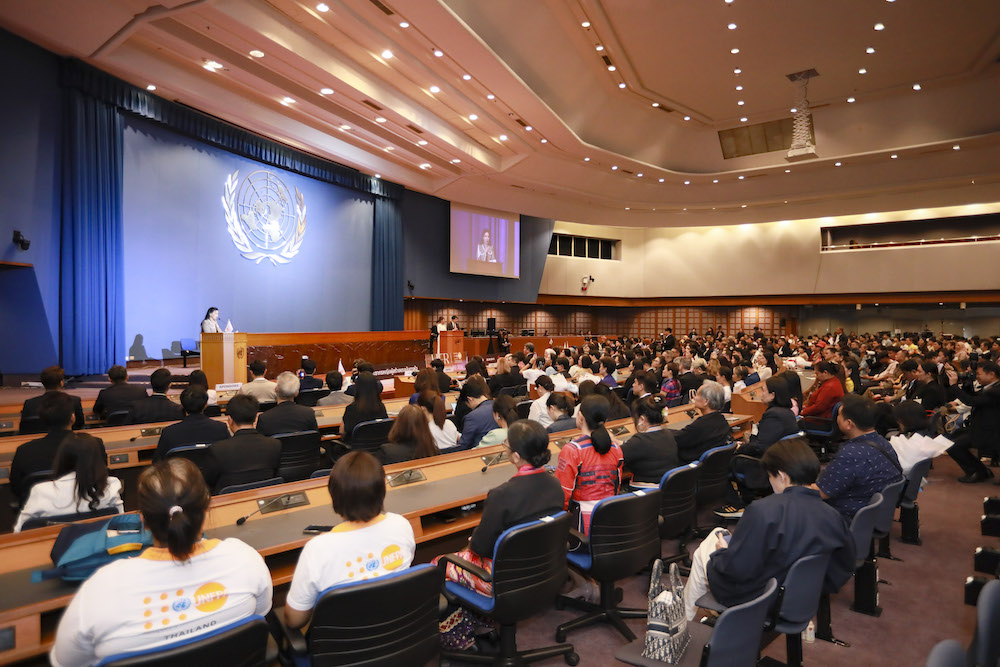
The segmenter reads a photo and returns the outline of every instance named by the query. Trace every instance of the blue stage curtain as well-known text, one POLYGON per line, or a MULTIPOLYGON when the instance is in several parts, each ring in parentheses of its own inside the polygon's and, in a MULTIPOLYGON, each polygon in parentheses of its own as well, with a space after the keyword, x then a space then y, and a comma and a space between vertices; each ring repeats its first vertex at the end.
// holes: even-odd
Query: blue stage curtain
MULTIPOLYGON (((104 374, 111 365, 125 363, 125 353, 123 270, 123 121, 116 107, 70 89, 66 94, 63 140, 61 205, 60 318, 61 362, 68 374, 104 374)), ((149 279, 155 280, 163 278, 152 271, 149 279)))
POLYGON ((371 326, 373 331, 390 331, 403 329, 403 282, 402 217, 398 200, 382 197, 376 197, 374 207, 374 222, 372 256, 371 326))

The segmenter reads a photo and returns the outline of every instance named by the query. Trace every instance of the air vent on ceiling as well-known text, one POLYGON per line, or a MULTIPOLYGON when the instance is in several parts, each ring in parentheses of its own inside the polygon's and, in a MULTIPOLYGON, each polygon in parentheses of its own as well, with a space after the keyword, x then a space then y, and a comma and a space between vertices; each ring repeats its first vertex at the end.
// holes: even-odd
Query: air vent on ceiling
POLYGON ((387 15, 393 15, 395 12, 378 0, 370 0, 370 2, 387 15))
POLYGON ((608 56, 605 55, 601 57, 607 66, 611 66, 612 62, 608 56))
POLYGON ((423 134, 424 131, 418 127, 412 124, 408 124, 406 127, 412 131, 417 134, 423 134))
POLYGON ((511 187, 519 189, 527 189, 523 186, 514 184, 511 184, 511 187))
POLYGON ((621 173, 632 175, 636 172, 624 169, 620 169, 621 173))
MULTIPOLYGON (((791 147, 793 135, 793 118, 787 118, 778 120, 750 125, 743 125, 717 132, 724 158, 728 159, 776 151, 787 150, 791 147)), ((816 139, 812 137, 813 145, 816 139)))
POLYGON ((673 109, 662 105, 656 108, 664 112, 671 113, 675 110, 673 109))
POLYGON ((523 127, 527 127, 528 126, 526 122, 519 118, 515 119, 517 123, 523 127))
POLYGON ((383 107, 382 107, 375 103, 371 101, 367 100, 363 100, 363 103, 373 109, 379 111, 383 110, 383 107))

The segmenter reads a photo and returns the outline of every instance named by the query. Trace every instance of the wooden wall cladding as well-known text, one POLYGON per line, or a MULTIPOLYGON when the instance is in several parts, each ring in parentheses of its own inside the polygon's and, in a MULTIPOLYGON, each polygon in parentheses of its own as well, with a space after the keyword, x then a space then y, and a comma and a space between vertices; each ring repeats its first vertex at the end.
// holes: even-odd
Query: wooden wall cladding
POLYGON ((298 371, 303 356, 307 356, 317 364, 317 375, 338 369, 338 361, 349 372, 355 360, 361 358, 373 364, 378 376, 388 376, 422 368, 425 364, 425 355, 429 350, 429 329, 425 331, 373 332, 353 332, 348 334, 326 333, 248 334, 247 357, 248 362, 259 358, 268 364, 268 377, 274 379, 281 371, 298 371))

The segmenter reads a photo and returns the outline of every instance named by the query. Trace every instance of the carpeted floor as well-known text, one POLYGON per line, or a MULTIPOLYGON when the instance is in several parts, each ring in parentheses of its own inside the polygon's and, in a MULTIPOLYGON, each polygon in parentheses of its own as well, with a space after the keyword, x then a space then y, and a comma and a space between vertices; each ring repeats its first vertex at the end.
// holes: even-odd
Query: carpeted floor
MULTIPOLYGON (((849 609, 853 596, 853 582, 849 582, 831 602, 834 636, 850 643, 849 649, 820 641, 804 645, 804 663, 808 665, 853 667, 861 665, 900 666, 923 665, 929 650, 941 639, 956 638, 966 645, 971 638, 975 621, 975 609, 963 604, 964 580, 973 573, 972 554, 978 545, 996 546, 997 539, 981 537, 979 523, 984 495, 1000 495, 1000 489, 990 484, 963 485, 956 482, 961 471, 947 456, 937 458, 929 482, 917 501, 920 506, 922 546, 906 545, 899 540, 899 523, 894 526, 892 552, 903 561, 879 560, 879 576, 892 584, 880 586, 881 617, 875 618, 855 613, 849 609)), ((572 633, 568 639, 581 657, 581 665, 603 666, 617 664, 612 655, 626 641, 608 626, 598 625, 572 633)), ((582 612, 550 610, 519 625, 518 642, 521 649, 554 643, 554 627, 582 612)), ((649 579, 637 576, 622 582, 625 606, 643 606, 649 579)), ((763 654, 784 661, 786 650, 781 636, 763 654)), ((645 621, 628 621, 641 638, 645 621)), ((564 664, 560 657, 536 664, 553 665, 564 664)), ((675 544, 664 543, 664 553, 670 554, 675 544)))

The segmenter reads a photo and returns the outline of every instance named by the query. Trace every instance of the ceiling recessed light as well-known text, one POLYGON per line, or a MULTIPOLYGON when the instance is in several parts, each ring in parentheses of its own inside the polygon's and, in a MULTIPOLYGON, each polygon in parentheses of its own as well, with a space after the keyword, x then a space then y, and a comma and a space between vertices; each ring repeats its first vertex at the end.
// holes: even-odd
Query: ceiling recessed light
POLYGON ((529 125, 528 125, 523 128, 527 131, 532 131, 533 129, 533 127, 529 125))
POLYGON ((427 140, 426 140, 420 139, 422 140, 418 140, 417 144, 421 146, 424 146, 428 144, 427 140))
POLYGON ((685 121, 690 121, 691 119, 691 117, 686 115, 686 116, 683 117, 684 122, 685 121))
POLYGON ((154 91, 156 90, 156 86, 152 84, 148 84, 146 88, 147 91, 154 91))
POLYGON ((655 108, 657 108, 661 105, 657 102, 653 102, 651 106, 655 108))
POLYGON ((847 100, 848 103, 854 103, 856 100, 853 96, 852 97, 848 97, 847 100))
POLYGON ((457 164, 461 162, 461 160, 457 158, 450 161, 453 164, 457 164))
POLYGON ((885 29, 885 28, 884 24, 880 23, 876 23, 875 25, 874 23, 874 30, 879 31, 881 31, 885 29))
POLYGON ((961 148, 959 144, 956 144, 952 146, 952 149, 956 151, 960 150, 961 148))
POLYGON ((589 21, 585 21, 581 23, 581 26, 584 28, 588 28, 592 25, 591 24, 589 21))
POLYGON ((858 73, 862 75, 867 74, 867 69, 865 68, 859 68, 858 73))
POLYGON ((419 165, 421 169, 425 169, 424 170, 432 168, 430 167, 432 166, 428 163, 423 163, 419 165))
POLYGON ((282 98, 281 103, 287 105, 295 103, 295 100, 290 97, 286 96, 282 98))
POLYGON ((614 65, 608 65, 607 68, 608 71, 612 72, 616 71, 616 66, 614 65))
POLYGON ((316 5, 316 9, 320 12, 325 12, 329 11, 329 6, 324 3, 320 3, 316 5))
POLYGON ((616 165, 615 165, 611 167, 611 170, 618 170, 618 166, 616 165))
POLYGON ((544 138, 542 138, 539 142, 543 144, 548 143, 548 140, 544 138))
POLYGON ((730 23, 726 26, 729 30, 733 30, 737 29, 738 25, 734 23, 730 23))
POLYGON ((385 151, 393 151, 394 149, 395 148, 391 146, 387 146, 386 148, 385 146, 385 151))
POLYGON ((375 120, 379 123, 383 123, 387 122, 387 119, 383 117, 376 117, 375 120))
POLYGON ((687 211, 687 208, 686 207, 681 210, 686 211, 687 211))
POLYGON ((874 54, 876 52, 875 51, 874 47, 867 47, 866 49, 866 53, 870 54, 874 54))
POLYGON ((596 45, 595 49, 599 52, 604 50, 606 48, 602 45, 596 45))
POLYGON ((892 159, 897 159, 898 157, 898 155, 896 154, 891 154, 890 157, 892 159))
POLYGON ((435 85, 429 86, 429 90, 432 94, 436 94, 440 92, 440 87, 435 85))
POLYGON ((350 126, 346 124, 339 125, 339 129, 343 131, 347 131, 351 130, 351 126, 350 126))
POLYGON ((797 111, 798 111, 796 107, 792 107, 790 110, 791 113, 797 113, 797 111))
POLYGON ((914 85, 913 83, 912 89, 915 91, 919 91, 921 90, 921 86, 919 83, 915 83, 914 85))
POLYGON ((208 70, 214 72, 219 70, 223 68, 224 66, 216 61, 212 60, 209 60, 204 63, 203 67, 208 70))
POLYGON ((739 105, 737 106, 742 106, 746 103, 742 100, 738 100, 737 104, 739 105))
POLYGON ((738 180, 744 180, 745 178, 745 176, 744 175, 740 175, 739 177, 738 175, 738 180))
POLYGON ((741 68, 736 68, 732 71, 734 71, 734 74, 741 74, 742 71, 741 68))
POLYGON ((377 173, 375 175, 374 173, 374 178, 379 179, 381 179, 381 175, 377 173))
POLYGON ((660 178, 659 177, 658 182, 662 183, 666 180, 664 178, 660 178))
POLYGON ((462 79, 466 81, 471 80, 471 75, 467 74, 463 74, 462 79))
POLYGON ((488 100, 495 100, 495 95, 491 93, 486 96, 488 100))
POLYGON ((584 160, 586 162, 588 162, 592 159, 589 157, 585 157, 584 160))
POLYGON ((835 163, 834 167, 838 167, 842 166, 842 162, 838 162, 840 161, 836 162, 835 163))
POLYGON ((329 95, 334 93, 334 90, 330 88, 321 88, 320 93, 324 95, 329 95))
POLYGON ((733 55, 740 53, 740 49, 736 48, 732 48, 734 49, 731 49, 731 54, 735 54, 733 55))
POLYGON ((404 28, 404 29, 410 27, 410 25, 408 22, 404 21, 403 21, 399 23, 399 27, 404 28))
POLYGON ((743 204, 742 203, 741 208, 746 208, 747 206, 747 204, 743 204))
POLYGON ((786 169, 785 168, 784 173, 790 173, 791 171, 790 169, 786 169))
POLYGON ((747 122, 748 120, 748 118, 746 117, 741 117, 740 120, 742 122, 747 122))
POLYGON ((618 84, 618 86, 620 89, 624 89, 626 88, 626 84, 623 82, 622 82, 618 84))
POLYGON ((441 57, 444 55, 442 51, 438 49, 433 50, 433 55, 436 57, 441 57))
POLYGON ((261 58, 265 56, 264 52, 256 49, 249 51, 249 55, 255 58, 261 58))
POLYGON ((719 180, 717 179, 713 179, 713 183, 715 184, 719 183, 719 180))
POLYGON ((474 121, 478 120, 478 115, 476 114, 471 114, 467 117, 470 121, 474 121))
POLYGON ((508 140, 508 136, 506 134, 503 134, 499 135, 499 140, 502 141, 506 141, 508 140))

